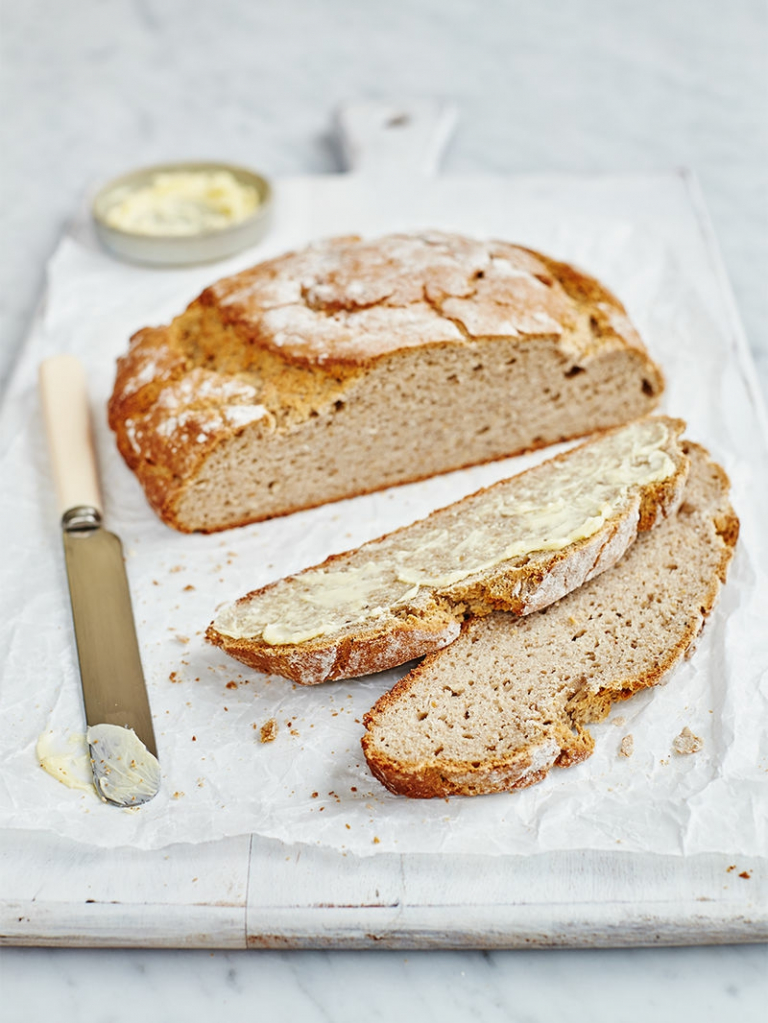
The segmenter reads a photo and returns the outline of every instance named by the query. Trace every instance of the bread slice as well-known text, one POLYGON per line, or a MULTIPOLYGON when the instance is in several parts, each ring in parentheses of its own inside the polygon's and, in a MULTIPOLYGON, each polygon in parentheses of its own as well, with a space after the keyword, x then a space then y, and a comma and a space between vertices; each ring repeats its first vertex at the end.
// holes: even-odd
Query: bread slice
POLYGON ((457 235, 429 232, 376 239, 336 238, 272 260, 212 285, 168 326, 138 331, 119 366, 108 414, 121 453, 163 521, 180 530, 210 532, 279 515, 578 437, 644 416, 656 408, 664 382, 618 300, 598 282, 566 264, 504 242, 481 242, 457 235))
POLYGON ((515 477, 492 486, 430 515, 425 519, 254 592, 221 610, 208 630, 207 639, 248 665, 307 684, 360 675, 395 666, 454 641, 464 617, 504 609, 522 616, 546 606, 615 563, 640 532, 650 528, 679 504, 689 464, 677 438, 685 425, 679 420, 660 417, 642 420, 607 433, 515 477))
POLYGON ((739 523, 727 499, 728 478, 701 447, 686 444, 692 465, 681 507, 655 529, 639 538, 618 565, 544 610, 519 620, 501 612, 465 623, 460 638, 447 649, 429 656, 377 702, 365 718, 364 752, 373 774, 392 792, 415 797, 480 794, 520 788, 542 781, 552 766, 572 766, 590 755, 594 741, 584 725, 604 718, 612 703, 662 681, 692 646, 714 604, 736 543, 739 523))

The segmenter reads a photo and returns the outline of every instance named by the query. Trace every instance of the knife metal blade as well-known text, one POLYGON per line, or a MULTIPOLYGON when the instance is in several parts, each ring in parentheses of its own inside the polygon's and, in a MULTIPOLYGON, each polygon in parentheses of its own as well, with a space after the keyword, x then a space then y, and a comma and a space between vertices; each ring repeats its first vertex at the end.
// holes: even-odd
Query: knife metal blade
POLYGON ((150 708, 143 673, 121 543, 118 537, 102 527, 100 514, 93 508, 77 507, 65 513, 62 524, 65 555, 87 724, 91 726, 106 723, 131 728, 151 753, 157 755, 150 708))
POLYGON ((156 795, 161 780, 150 707, 144 678, 121 542, 102 526, 101 501, 87 399, 85 375, 81 364, 71 356, 59 356, 46 360, 40 367, 40 387, 51 458, 62 517, 63 540, 94 780, 98 794, 106 800, 123 806, 137 806, 156 795))

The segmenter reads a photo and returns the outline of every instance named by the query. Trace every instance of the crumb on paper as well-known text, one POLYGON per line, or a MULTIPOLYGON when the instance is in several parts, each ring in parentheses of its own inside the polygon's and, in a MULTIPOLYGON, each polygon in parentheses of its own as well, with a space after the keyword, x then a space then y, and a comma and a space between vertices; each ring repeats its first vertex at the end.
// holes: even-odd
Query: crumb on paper
POLYGON ((172 794, 174 799, 179 799, 185 796, 185 793, 182 791, 176 791, 172 794))
POLYGON ((183 571, 185 568, 185 566, 179 564, 172 567, 169 570, 170 573, 177 573, 183 571))
POLYGON ((184 592, 188 591, 192 591, 195 590, 195 586, 191 584, 187 584, 183 589, 184 592))
POLYGON ((276 721, 273 717, 260 727, 260 743, 268 743, 272 742, 276 739, 278 731, 278 726, 276 721))
POLYGON ((169 681, 172 683, 179 683, 183 681, 179 676, 176 671, 171 671, 169 675, 169 681))
POLYGON ((626 718, 623 716, 618 716, 612 720, 612 724, 618 727, 623 726, 626 722, 626 718))
POLYGON ((233 680, 229 680, 231 681, 227 682, 225 688, 229 689, 230 690, 234 690, 238 688, 237 682, 233 680))
POLYGON ((380 844, 380 840, 378 836, 374 836, 372 840, 372 843, 375 844, 380 844))
POLYGON ((738 874, 739 877, 743 879, 750 879, 751 877, 751 871, 745 870, 738 874))
POLYGON ((188 644, 190 641, 189 637, 178 633, 175 636, 176 641, 182 644, 188 644))
POLYGON ((736 866, 737 865, 734 864, 730 865, 726 868, 726 872, 730 873, 736 870, 736 866))
POLYGON ((622 738, 619 749, 619 755, 625 758, 628 758, 632 756, 634 751, 634 740, 632 734, 627 734, 622 738))
POLYGON ((674 752, 680 755, 687 755, 695 753, 701 750, 703 746, 703 740, 692 732, 688 726, 685 726, 677 737, 673 741, 672 745, 674 752))

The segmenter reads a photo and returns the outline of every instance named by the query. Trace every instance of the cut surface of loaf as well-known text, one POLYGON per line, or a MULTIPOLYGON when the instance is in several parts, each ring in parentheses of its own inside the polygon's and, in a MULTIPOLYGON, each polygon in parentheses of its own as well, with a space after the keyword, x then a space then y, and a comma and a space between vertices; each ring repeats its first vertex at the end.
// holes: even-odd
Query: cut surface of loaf
POLYGON ((336 238, 269 261, 212 285, 168 326, 138 331, 120 362, 108 414, 121 454, 142 485, 152 506, 169 525, 184 531, 215 531, 507 456, 624 423, 652 412, 663 389, 663 379, 619 302, 605 287, 571 266, 505 242, 482 242, 452 234, 426 232, 375 239, 336 238))
POLYGON ((728 478, 701 447, 690 444, 691 468, 681 507, 655 529, 641 536, 617 565, 543 611, 521 619, 500 612, 467 622, 455 644, 428 657, 379 700, 365 718, 364 752, 372 772, 392 792, 415 797, 470 795, 517 789, 542 781, 552 766, 570 766, 590 756, 594 741, 584 725, 604 718, 613 702, 660 682, 688 651, 713 607, 738 535, 738 521, 727 500, 728 478))
POLYGON ((678 440, 684 424, 679 420, 656 416, 615 429, 517 476, 480 491, 413 524, 252 593, 221 610, 207 632, 208 640, 259 671, 280 674, 304 685, 365 674, 396 666, 454 641, 466 615, 483 615, 499 608, 523 615, 544 607, 617 562, 640 531, 650 529, 679 504, 689 465, 678 440))

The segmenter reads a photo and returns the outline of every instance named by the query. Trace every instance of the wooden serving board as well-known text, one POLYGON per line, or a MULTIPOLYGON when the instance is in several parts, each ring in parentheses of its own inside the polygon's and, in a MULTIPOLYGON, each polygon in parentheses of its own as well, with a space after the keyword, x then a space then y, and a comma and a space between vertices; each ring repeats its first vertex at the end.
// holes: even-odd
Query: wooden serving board
MULTIPOLYGON (((221 948, 272 947, 400 947, 404 948, 675 945, 768 940, 768 860, 739 855, 739 834, 731 835, 732 853, 666 857, 644 853, 572 851, 522 855, 379 854, 363 858, 330 849, 282 842, 254 835, 151 851, 94 848, 42 831, 5 830, 0 845, 0 942, 23 945, 221 948)), ((720 312, 758 414, 765 421, 750 356, 707 215, 694 181, 684 172, 645 178, 610 179, 528 178, 524 185, 540 199, 553 189, 568 195, 589 214, 606 202, 633 212, 640 206, 666 230, 720 312)), ((450 112, 427 107, 414 112, 414 130, 394 156, 385 139, 398 112, 369 107, 345 112, 346 149, 354 169, 430 171, 450 126, 450 112)))
POLYGON ((501 948, 561 946, 604 947, 752 942, 768 939, 768 872, 765 861, 735 856, 662 857, 639 854, 573 852, 525 856, 381 855, 362 859, 330 850, 288 845, 252 836, 146 852, 132 849, 98 850, 39 832, 4 832, 0 862, 0 932, 4 943, 26 945, 214 948, 299 947, 501 948))

